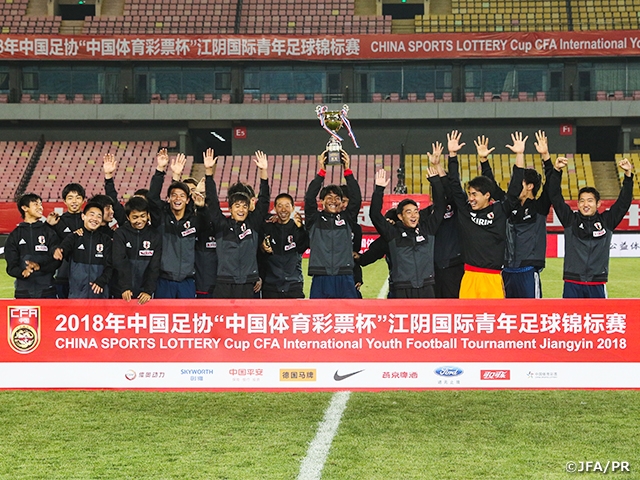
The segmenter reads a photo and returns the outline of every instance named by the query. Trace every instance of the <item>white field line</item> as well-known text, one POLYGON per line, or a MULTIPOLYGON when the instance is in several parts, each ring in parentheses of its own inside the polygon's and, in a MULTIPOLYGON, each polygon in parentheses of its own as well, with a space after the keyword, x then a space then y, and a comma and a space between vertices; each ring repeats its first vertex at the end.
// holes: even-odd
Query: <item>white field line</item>
POLYGON ((306 455, 301 464, 298 480, 320 480, 323 468, 329 453, 332 442, 336 433, 351 392, 347 391, 341 391, 334 394, 326 411, 323 420, 319 425, 315 437, 310 445, 306 455))
POLYGON ((387 298, 387 296, 389 292, 389 286, 388 277, 387 277, 377 297, 378 299, 382 299, 387 298))

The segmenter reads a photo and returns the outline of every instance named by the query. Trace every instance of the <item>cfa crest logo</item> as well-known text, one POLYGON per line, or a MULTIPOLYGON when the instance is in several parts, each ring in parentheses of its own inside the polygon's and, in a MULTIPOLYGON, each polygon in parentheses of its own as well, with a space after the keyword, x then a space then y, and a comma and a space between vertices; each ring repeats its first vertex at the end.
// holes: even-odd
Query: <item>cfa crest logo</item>
POLYGON ((11 348, 18 353, 23 354, 27 354, 33 352, 39 345, 41 336, 40 307, 28 306, 9 306, 7 318, 8 324, 8 342, 11 348))

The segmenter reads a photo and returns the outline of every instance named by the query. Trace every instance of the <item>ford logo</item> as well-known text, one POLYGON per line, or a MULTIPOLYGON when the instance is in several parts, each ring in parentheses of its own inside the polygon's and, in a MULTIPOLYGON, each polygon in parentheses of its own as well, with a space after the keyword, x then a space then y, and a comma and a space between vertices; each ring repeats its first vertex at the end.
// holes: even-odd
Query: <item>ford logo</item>
POLYGON ((461 368, 453 366, 444 366, 438 368, 434 371, 437 375, 445 377, 451 377, 458 376, 464 373, 464 372, 461 368))

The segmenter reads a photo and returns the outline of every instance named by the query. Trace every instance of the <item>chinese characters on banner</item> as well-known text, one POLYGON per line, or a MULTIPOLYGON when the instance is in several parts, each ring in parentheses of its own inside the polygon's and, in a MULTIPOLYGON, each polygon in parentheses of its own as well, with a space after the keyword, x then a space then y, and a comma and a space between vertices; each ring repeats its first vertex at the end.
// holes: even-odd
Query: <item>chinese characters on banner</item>
MULTIPOLYGON (((439 382, 455 379, 455 383, 433 384, 471 386, 486 380, 517 381, 516 369, 536 370, 567 368, 579 371, 572 380, 587 378, 591 389, 606 386, 597 383, 615 381, 615 374, 640 365, 640 300, 599 300, 587 302, 550 299, 544 300, 461 301, 429 300, 401 301, 376 300, 296 301, 222 301, 208 300, 181 302, 155 300, 143 306, 121 301, 2 301, 6 313, 7 341, 0 349, 0 361, 5 372, 29 366, 32 376, 26 382, 37 382, 39 367, 43 371, 40 387, 70 388, 65 373, 57 384, 47 365, 65 363, 64 367, 108 372, 116 366, 119 372, 115 387, 108 373, 77 388, 134 388, 133 380, 148 379, 157 383, 156 388, 194 388, 194 383, 184 386, 182 382, 195 382, 195 388, 233 388, 234 384, 249 388, 288 388, 303 381, 301 388, 339 388, 326 382, 363 381, 361 388, 404 388, 405 384, 391 386, 383 382, 394 380, 412 382, 410 388, 429 388, 420 382, 427 372, 441 367, 439 382), (617 365, 600 381, 592 364, 617 365), (480 372, 471 384, 460 383, 462 372, 471 368, 480 372), (216 380, 222 370, 226 378, 216 380), (370 378, 372 370, 381 375, 370 378), (335 369, 333 377, 325 373, 335 369)), ((633 384, 624 388, 640 388, 640 375, 623 378, 633 384)), ((7 379, 0 381, 0 388, 21 388, 7 379)), ((567 378, 564 388, 574 386, 567 378)))
POLYGON ((524 32, 454 33, 359 35, 182 35, 175 34, 137 35, 78 35, 74 36, 48 35, 0 35, 0 59, 118 60, 159 60, 202 59, 238 60, 259 59, 287 60, 432 59, 475 58, 632 56, 640 54, 640 38, 635 31, 587 31, 581 32, 524 32))

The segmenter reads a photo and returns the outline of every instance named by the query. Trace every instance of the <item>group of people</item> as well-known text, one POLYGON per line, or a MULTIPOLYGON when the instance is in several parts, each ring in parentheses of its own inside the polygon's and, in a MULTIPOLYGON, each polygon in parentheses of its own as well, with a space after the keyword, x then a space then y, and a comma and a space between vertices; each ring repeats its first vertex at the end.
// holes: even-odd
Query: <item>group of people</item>
POLYGON ((181 153, 171 160, 166 150, 158 152, 156 170, 147 189, 140 190, 121 206, 113 179, 118 163, 111 154, 104 157, 105 192, 86 201, 84 188, 75 182, 64 187, 62 196, 68 211, 43 217, 42 198, 27 192, 16 202, 23 220, 8 237, 5 247, 8 274, 15 278, 15 298, 119 298, 146 303, 152 298, 303 298, 302 254, 310 247, 308 272, 312 279, 309 298, 361 298, 362 268, 385 257, 389 268, 389 298, 541 298, 540 272, 545 266, 547 216, 552 205, 565 229, 564 298, 605 298, 612 232, 624 217, 632 200, 632 166, 626 158, 618 164, 625 174, 619 198, 607 211, 600 212, 600 195, 593 186, 580 189, 577 212, 572 210, 562 198, 561 177, 568 160, 560 156, 552 164, 545 132, 537 131, 535 147, 542 158, 545 182, 534 168, 525 168, 524 154, 527 138, 520 131, 512 134, 512 145, 505 146, 516 155, 512 175, 506 193, 495 182, 488 158, 493 151, 486 136, 474 141, 482 173, 462 186, 457 156, 463 146, 459 130, 447 134, 448 164, 445 169, 442 143, 433 142, 427 178, 432 188, 432 204, 422 208, 411 198, 404 199, 394 209, 382 212, 384 192, 390 181, 384 169, 377 172, 370 210, 371 221, 380 235, 365 253, 360 253, 362 230, 357 221, 362 201, 361 190, 350 166, 349 154, 340 152, 345 184, 325 186, 327 153, 318 156, 318 170, 304 197, 304 218, 296 211, 293 198, 287 193, 277 194, 271 214, 267 155, 257 150, 253 160, 261 178, 257 197, 252 186, 240 181, 227 189, 228 216, 223 213, 214 176, 217 161, 212 148, 203 153, 204 179, 182 178, 186 157, 181 153), (168 169, 173 178, 163 201, 161 189, 168 169))

